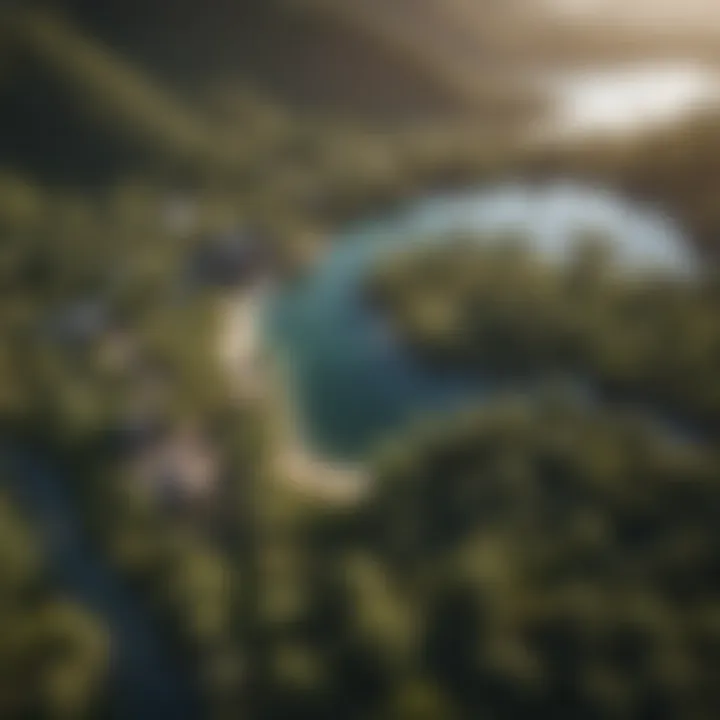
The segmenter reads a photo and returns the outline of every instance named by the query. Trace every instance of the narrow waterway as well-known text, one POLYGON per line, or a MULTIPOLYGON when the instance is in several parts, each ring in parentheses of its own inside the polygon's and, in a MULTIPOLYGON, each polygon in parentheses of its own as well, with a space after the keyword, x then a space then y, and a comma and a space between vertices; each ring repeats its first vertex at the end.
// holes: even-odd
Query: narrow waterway
POLYGON ((57 585, 75 601, 86 608, 105 624, 111 639, 111 658, 110 687, 113 719, 121 720, 190 720, 201 717, 199 698, 188 669, 166 641, 144 604, 107 563, 84 530, 84 525, 68 488, 62 477, 37 452, 0 449, 4 462, 11 471, 6 478, 13 484, 9 489, 33 524, 43 548, 48 568, 57 585))

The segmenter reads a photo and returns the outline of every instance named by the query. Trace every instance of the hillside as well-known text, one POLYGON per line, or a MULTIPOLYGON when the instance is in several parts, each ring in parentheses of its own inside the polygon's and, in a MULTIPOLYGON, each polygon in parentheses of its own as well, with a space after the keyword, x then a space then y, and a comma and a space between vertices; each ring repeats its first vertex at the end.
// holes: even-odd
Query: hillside
POLYGON ((170 171, 178 180, 206 171, 247 169, 247 153, 256 153, 266 141, 254 132, 267 133, 281 121, 302 132, 311 124, 317 137, 331 127, 347 125, 381 131, 460 121, 479 132, 514 129, 538 108, 539 98, 517 84, 542 70, 680 54, 720 61, 712 31, 667 28, 662 34, 630 26, 619 27, 566 21, 523 0, 504 3, 466 0, 365 0, 251 0, 240 3, 217 0, 209 8, 191 0, 162 0, 95 3, 88 0, 45 0, 42 9, 38 1, 20 11, 0 10, 0 53, 0 152, 6 165, 38 176, 93 184, 120 173, 170 171))
POLYGON ((292 2, 285 0, 234 2, 219 0, 209 7, 185 0, 94 4, 85 0, 57 0, 66 15, 87 34, 178 87, 198 93, 209 85, 248 79, 261 92, 285 103, 303 108, 388 116, 440 109, 457 111, 466 100, 427 64, 419 63, 403 44, 381 36, 382 16, 369 25, 356 16, 349 23, 347 15, 335 12, 336 3, 292 2))
POLYGON ((202 167, 236 167, 255 138, 246 136, 248 116, 264 125, 284 108, 297 117, 380 122, 466 113, 473 100, 432 62, 418 62, 408 47, 349 18, 315 8, 297 10, 276 3, 217 6, 215 13, 198 12, 198 4, 157 2, 95 5, 78 1, 59 2, 60 10, 0 10, 4 38, 0 38, 0 101, 4 107, 0 125, 0 152, 6 165, 40 176, 93 183, 118 172, 164 168, 183 175, 186 170, 202 167))

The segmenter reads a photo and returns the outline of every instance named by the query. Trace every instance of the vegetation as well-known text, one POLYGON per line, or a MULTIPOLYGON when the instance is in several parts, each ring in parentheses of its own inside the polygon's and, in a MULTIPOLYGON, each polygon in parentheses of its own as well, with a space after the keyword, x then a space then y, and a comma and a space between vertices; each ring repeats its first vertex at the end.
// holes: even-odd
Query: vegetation
POLYGON ((555 399, 538 404, 512 403, 471 413, 388 456, 380 467, 381 484, 366 508, 363 527, 369 551, 404 598, 408 612, 420 620, 413 626, 416 671, 433 680, 467 716, 524 717, 711 717, 719 701, 706 670, 714 663, 706 653, 713 644, 718 589, 712 565, 719 541, 712 517, 718 502, 718 464, 714 451, 685 443, 649 428, 642 419, 585 408, 555 399))
POLYGON ((35 717, 45 719, 57 719, 93 717, 104 705, 108 668, 108 645, 106 635, 100 622, 83 608, 61 595, 49 581, 48 570, 43 560, 43 550, 32 527, 21 517, 5 488, 8 471, 3 469, 3 489, 0 499, 0 666, 0 713, 7 718, 35 717))
POLYGON ((606 397, 641 402, 660 410, 668 420, 685 422, 685 426, 716 432, 720 418, 720 388, 717 383, 720 336, 715 318, 719 309, 716 279, 710 275, 696 281, 660 274, 641 277, 623 274, 613 262, 608 243, 590 237, 561 268, 542 261, 522 245, 522 238, 471 238, 400 254, 374 272, 367 291, 406 341, 432 360, 487 373, 501 380, 528 382, 551 378, 574 378, 606 397))
MULTIPOLYGON (((712 681, 718 659, 718 456, 713 444, 720 419, 718 296, 715 278, 683 283, 660 277, 639 281, 617 278, 608 259, 588 245, 565 269, 546 267, 505 237, 503 246, 484 250, 471 243, 399 259, 373 277, 370 291, 408 341, 431 359, 517 381, 570 375, 591 381, 612 404, 594 409, 560 401, 498 405, 445 421, 445 428, 404 433, 376 460, 374 490, 362 505, 338 513, 319 498, 303 501, 270 472, 265 406, 233 400, 217 362, 218 304, 228 289, 193 283, 193 257, 216 238, 263 230, 281 264, 303 265, 343 219, 426 191, 521 176, 532 182, 569 174, 659 202, 678 218, 711 264, 720 234, 718 140, 712 117, 626 144, 527 149, 512 137, 478 136, 476 123, 391 128, 294 112, 234 83, 216 85, 200 98, 154 78, 53 14, 14 11, 0 30, 0 80, 13 79, 0 145, 14 149, 0 179, 0 426, 4 440, 27 442, 66 471, 67 483, 106 562, 145 599, 171 647, 193 672, 206 717, 420 720, 424 718, 714 718, 720 701, 712 681), (631 400, 679 425, 693 442, 665 435, 644 418, 629 418, 616 408, 631 400), (36 95, 55 111, 37 123, 36 95), (87 158, 98 160, 89 174, 80 167, 87 158)), ((4 496, 0 501, 0 714, 4 717, 98 717, 102 711, 106 639, 101 623, 54 592, 32 551, 33 536, 4 496)))
POLYGON ((719 701, 712 677, 717 653, 717 585, 714 565, 717 554, 718 464, 715 450, 681 441, 626 413, 590 409, 560 396, 539 401, 515 400, 468 412, 440 425, 401 437, 376 460, 376 488, 365 502, 347 513, 269 511, 267 503, 254 524, 260 538, 258 601, 263 611, 255 617, 253 717, 324 718, 525 717, 533 715, 574 718, 712 717, 719 701))

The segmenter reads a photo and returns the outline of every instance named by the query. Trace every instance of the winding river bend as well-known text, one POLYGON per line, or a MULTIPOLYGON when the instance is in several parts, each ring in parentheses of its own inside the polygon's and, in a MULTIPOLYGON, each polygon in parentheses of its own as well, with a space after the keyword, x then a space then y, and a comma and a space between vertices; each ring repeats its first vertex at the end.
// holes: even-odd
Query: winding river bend
POLYGON ((168 644, 147 609, 105 561, 83 529, 83 523, 74 505, 74 500, 63 478, 38 454, 0 447, 3 460, 11 470, 12 486, 10 490, 33 524, 39 536, 49 570, 60 588, 104 623, 111 638, 111 664, 110 673, 112 716, 118 720, 158 720, 166 718, 189 720, 201 717, 200 702, 190 674, 168 644))
POLYGON ((461 232, 478 234, 478 240, 505 231, 521 231, 531 250, 551 262, 561 263, 570 256, 581 230, 600 231, 613 246, 613 256, 620 272, 659 270, 686 275, 697 271, 692 250, 675 224, 655 208, 635 204, 602 189, 582 186, 570 181, 540 186, 514 184, 444 196, 433 196, 405 206, 386 216, 360 222, 338 237, 317 268, 274 298, 266 324, 266 339, 270 352, 280 360, 286 375, 285 392, 299 417, 307 442, 320 456, 337 461, 361 461, 369 451, 401 427, 427 415, 458 409, 464 404, 481 400, 499 389, 489 379, 461 373, 442 373, 420 363, 409 351, 398 344, 381 319, 364 301, 363 282, 373 267, 398 250, 426 243, 439 243, 461 232))

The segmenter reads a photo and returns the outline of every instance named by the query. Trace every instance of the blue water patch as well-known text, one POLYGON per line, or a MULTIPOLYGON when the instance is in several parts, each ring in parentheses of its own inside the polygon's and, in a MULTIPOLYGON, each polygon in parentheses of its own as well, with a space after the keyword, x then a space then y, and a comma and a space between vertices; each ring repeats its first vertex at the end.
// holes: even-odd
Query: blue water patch
POLYGON ((268 344, 285 368, 291 392, 308 439, 321 452, 342 459, 358 459, 405 424, 483 400, 499 388, 490 378, 464 373, 449 373, 430 368, 397 342, 381 318, 369 308, 363 297, 363 284, 374 265, 394 252, 424 243, 439 243, 460 233, 478 233, 478 240, 505 232, 519 232, 526 236, 531 249, 550 261, 561 263, 569 258, 582 230, 601 233, 612 246, 614 260, 621 271, 656 270, 689 276, 697 270, 693 252, 677 226, 658 211, 634 204, 609 192, 567 182, 540 187, 512 184, 487 190, 429 197, 383 217, 358 223, 341 234, 313 272, 284 289, 273 298, 266 323, 268 344))

